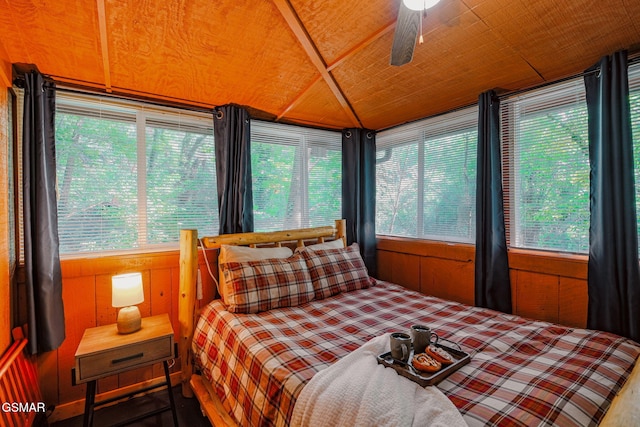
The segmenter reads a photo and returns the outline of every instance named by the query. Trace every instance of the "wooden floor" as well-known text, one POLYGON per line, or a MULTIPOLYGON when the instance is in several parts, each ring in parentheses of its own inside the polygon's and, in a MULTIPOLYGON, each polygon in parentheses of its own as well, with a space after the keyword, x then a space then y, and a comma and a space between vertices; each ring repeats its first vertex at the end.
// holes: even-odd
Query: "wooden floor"
MULTIPOLYGON (((152 410, 168 404, 168 395, 164 389, 155 393, 140 397, 112 406, 98 409, 94 416, 94 427, 100 427, 112 426, 119 423, 126 419, 152 410)), ((178 416, 179 426, 184 427, 212 427, 207 418, 202 415, 197 399, 187 399, 182 397, 180 386, 175 386, 173 390, 178 416)), ((135 427, 158 427, 173 426, 173 421, 171 411, 166 411, 162 413, 128 425, 135 427)), ((81 427, 83 423, 83 417, 80 416, 53 423, 50 427, 81 427)))

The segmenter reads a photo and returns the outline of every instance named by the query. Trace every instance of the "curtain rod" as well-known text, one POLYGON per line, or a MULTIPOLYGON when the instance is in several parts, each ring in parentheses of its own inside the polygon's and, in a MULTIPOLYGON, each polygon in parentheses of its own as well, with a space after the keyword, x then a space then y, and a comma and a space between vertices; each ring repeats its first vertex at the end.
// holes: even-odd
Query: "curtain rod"
POLYGON ((58 81, 53 80, 56 84, 55 90, 57 91, 75 94, 80 94, 92 96, 99 96, 112 98, 120 100, 142 102, 162 107, 169 107, 178 108, 190 111, 205 113, 211 113, 217 106, 205 107, 199 106, 180 101, 159 99, 146 96, 122 92, 108 92, 104 89, 100 89, 95 87, 79 85, 63 81, 58 81))

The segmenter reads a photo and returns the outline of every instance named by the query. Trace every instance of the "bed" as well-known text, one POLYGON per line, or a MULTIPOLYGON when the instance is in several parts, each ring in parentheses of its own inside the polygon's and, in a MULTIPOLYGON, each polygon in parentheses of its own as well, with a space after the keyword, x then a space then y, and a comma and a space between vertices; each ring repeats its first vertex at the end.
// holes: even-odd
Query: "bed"
POLYGON ((470 306, 417 293, 394 284, 373 279, 363 273, 356 246, 345 246, 344 221, 338 220, 334 226, 270 233, 255 233, 199 238, 194 230, 183 230, 181 235, 180 312, 181 337, 180 352, 183 362, 183 393, 193 390, 213 425, 288 425, 296 414, 296 401, 318 372, 326 372, 367 343, 390 332, 407 331, 413 323, 427 324, 443 338, 456 343, 471 356, 471 361, 435 386, 457 409, 468 426, 485 425, 640 425, 640 411, 638 407, 640 345, 630 340, 604 332, 571 328, 470 306), (195 315, 198 240, 203 248, 219 248, 225 245, 274 245, 280 248, 290 241, 304 250, 275 262, 268 260, 223 262, 224 292, 244 282, 250 290, 222 300, 217 298, 195 315), (256 290, 275 278, 294 283, 256 298, 256 290), (329 241, 340 242, 340 248, 326 246, 329 241), (309 276, 299 276, 306 266, 309 276), (269 277, 263 277, 265 265, 269 270, 269 277))

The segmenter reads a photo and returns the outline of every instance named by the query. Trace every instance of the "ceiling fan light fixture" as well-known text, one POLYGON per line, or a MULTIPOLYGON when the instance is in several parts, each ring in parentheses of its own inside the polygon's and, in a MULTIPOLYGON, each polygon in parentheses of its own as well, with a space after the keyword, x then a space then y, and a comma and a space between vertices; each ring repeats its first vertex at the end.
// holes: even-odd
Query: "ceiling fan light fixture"
POLYGON ((428 9, 436 5, 440 0, 403 0, 403 4, 408 8, 415 11, 420 11, 428 9))

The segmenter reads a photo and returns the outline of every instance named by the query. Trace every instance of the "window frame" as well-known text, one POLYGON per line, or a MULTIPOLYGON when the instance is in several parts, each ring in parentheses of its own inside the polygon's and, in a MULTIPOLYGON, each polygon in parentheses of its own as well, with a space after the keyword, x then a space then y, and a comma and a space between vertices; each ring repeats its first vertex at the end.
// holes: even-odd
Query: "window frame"
POLYGON ((632 133, 634 129, 633 125, 636 124, 640 130, 640 61, 629 65, 628 70, 629 92, 629 101, 632 137, 633 144, 634 170, 635 186, 637 226, 638 250, 640 255, 640 132, 637 134, 632 133), (637 122, 634 123, 634 106, 639 110, 638 114, 636 118, 637 122), (635 96, 635 103, 632 102, 635 96))
MULTIPOLYGON (((311 181, 309 165, 309 160, 313 158, 310 150, 316 148, 339 153, 342 157, 342 137, 339 131, 307 127, 252 119, 251 126, 252 172, 252 179, 254 203, 254 223, 256 231, 272 231, 286 229, 306 228, 325 224, 314 223, 315 217, 311 215, 311 198, 310 185, 311 181), (258 144, 286 146, 295 148, 299 158, 294 160, 292 169, 298 167, 297 174, 300 180, 299 186, 301 190, 300 209, 302 213, 297 222, 293 221, 289 222, 282 218, 282 224, 267 226, 272 223, 265 222, 267 227, 259 226, 255 207, 257 194, 255 181, 258 180, 253 165, 254 146, 258 144)), ((336 218, 341 217, 342 205, 341 193, 342 181, 340 180, 339 202, 340 206, 336 218)))
POLYGON ((586 95, 583 82, 581 77, 575 77, 507 97, 501 103, 500 109, 501 123, 501 137, 503 184, 503 197, 505 226, 507 245, 509 249, 550 253, 556 253, 581 256, 586 255, 589 250, 581 251, 563 250, 556 248, 532 247, 518 243, 518 223, 521 207, 518 203, 517 185, 516 146, 518 142, 518 118, 522 116, 523 105, 518 102, 525 103, 526 114, 540 112, 561 110, 578 102, 584 102, 586 112, 586 95), (579 88, 579 92, 574 91, 579 88))
MULTIPOLYGON (((451 236, 435 235, 424 230, 425 201, 425 174, 426 170, 425 157, 425 146, 432 140, 469 132, 477 132, 478 126, 478 105, 463 108, 388 129, 377 134, 376 149, 377 164, 381 164, 389 159, 394 148, 416 145, 417 153, 417 177, 416 200, 416 235, 396 234, 381 232, 380 227, 376 226, 376 235, 383 236, 439 241, 455 244, 475 244, 475 196, 473 209, 474 215, 468 239, 458 236, 451 236), (382 152, 382 157, 378 156, 382 152)), ((477 159, 477 136, 475 140, 474 159, 477 159)))
MULTIPOLYGON (((81 115, 87 117, 108 118, 134 124, 136 131, 136 182, 137 192, 136 211, 137 247, 89 251, 61 252, 59 257, 63 260, 123 254, 150 253, 171 250, 177 250, 179 246, 179 234, 173 242, 155 243, 149 243, 148 223, 149 219, 147 208, 148 201, 147 192, 147 139, 146 132, 148 126, 163 127, 176 130, 184 130, 193 127, 208 132, 214 145, 213 119, 211 114, 197 111, 155 105, 138 101, 107 97, 94 94, 59 91, 56 95, 56 114, 64 113, 81 115), (182 124, 186 129, 179 129, 182 124)), ((218 230, 218 219, 216 216, 213 220, 213 229, 218 230)), ((215 181, 212 188, 216 191, 215 181)), ((212 148, 215 156, 215 144, 212 148)))

